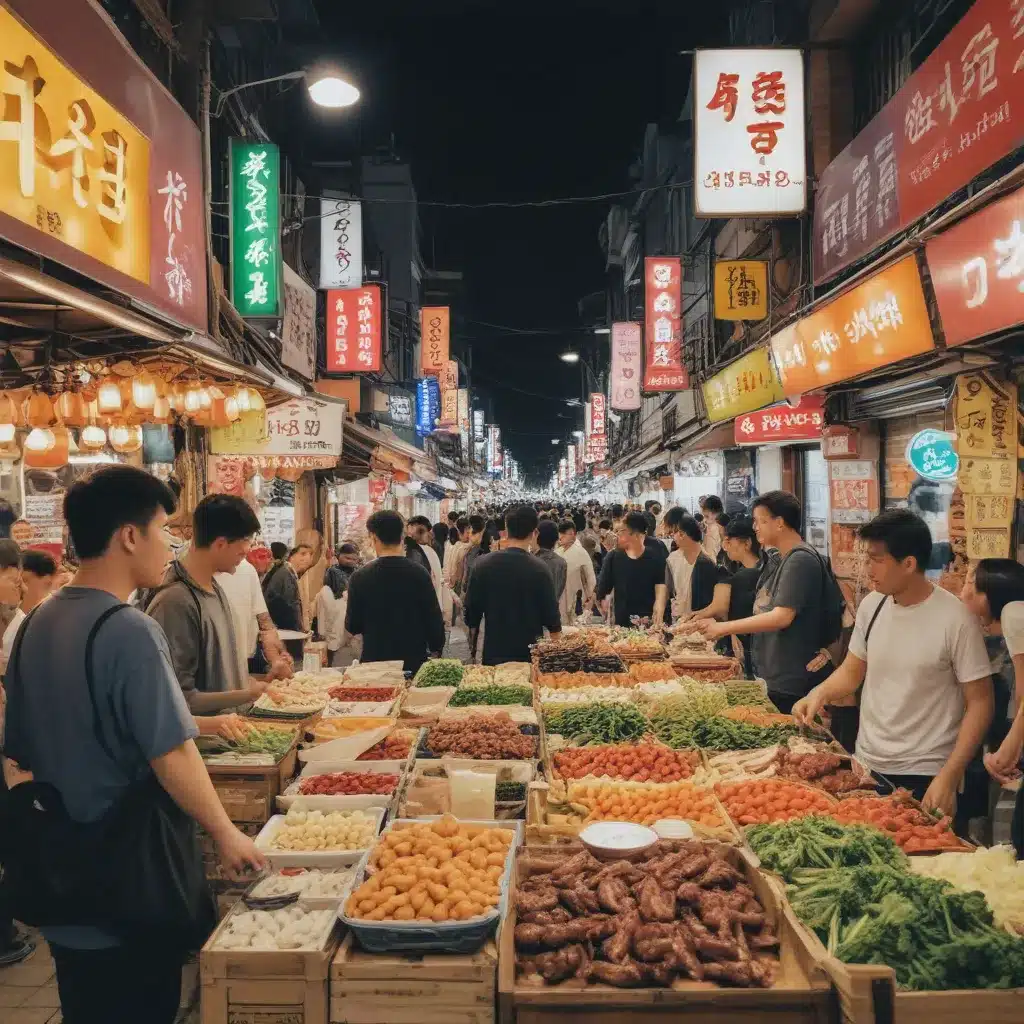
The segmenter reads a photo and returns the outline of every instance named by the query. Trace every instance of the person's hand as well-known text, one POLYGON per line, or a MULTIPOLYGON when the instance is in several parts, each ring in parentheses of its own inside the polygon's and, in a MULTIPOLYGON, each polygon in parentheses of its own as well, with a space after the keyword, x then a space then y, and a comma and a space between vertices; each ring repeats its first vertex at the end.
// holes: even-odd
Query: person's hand
POLYGON ((806 696, 802 698, 794 704, 791 713, 798 724, 805 726, 812 725, 824 706, 826 697, 820 688, 816 687, 806 696))
POLYGON ((702 633, 707 639, 716 640, 729 634, 726 623, 720 623, 712 619, 697 619, 692 624, 694 627, 695 631, 702 633))
POLYGON ((250 684, 248 689, 249 695, 251 700, 256 700, 269 690, 274 680, 269 677, 261 679, 250 677, 250 684))
POLYGON ((291 657, 278 657, 271 663, 268 675, 268 681, 284 680, 294 677, 294 667, 291 657))
POLYGON ((1011 730, 996 752, 984 755, 984 765, 990 775, 1004 786, 1018 779, 1020 775, 1018 768, 1022 752, 1022 745, 1015 737, 1011 730))
POLYGON ((235 713, 229 713, 208 718, 208 722, 214 735, 233 742, 242 740, 252 731, 252 726, 241 716, 235 713))
POLYGON ((821 670, 827 665, 831 664, 831 656, 827 650, 822 649, 806 664, 806 670, 813 673, 821 670))
POLYGON ((944 772, 940 772, 932 781, 922 799, 922 805, 925 810, 938 812, 945 816, 952 816, 955 810, 957 797, 957 781, 944 772))
POLYGON ((263 870, 268 863, 257 848, 252 838, 245 835, 233 826, 216 844, 219 858, 226 875, 233 881, 240 881, 247 873, 263 870))

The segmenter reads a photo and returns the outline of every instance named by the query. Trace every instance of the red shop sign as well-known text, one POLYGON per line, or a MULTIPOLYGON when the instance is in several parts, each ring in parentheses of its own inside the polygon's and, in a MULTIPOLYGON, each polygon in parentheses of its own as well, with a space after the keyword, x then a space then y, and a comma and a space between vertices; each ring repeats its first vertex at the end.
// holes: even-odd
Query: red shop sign
POLYGON ((686 390, 689 386, 688 377, 682 358, 681 260, 677 257, 646 257, 645 262, 645 367, 642 389, 646 392, 664 392, 686 390))
POLYGON ((926 255, 947 344, 955 346, 1024 322, 1024 189, 1020 189, 982 209, 927 243, 926 255))
POLYGON ((389 486, 389 479, 385 476, 370 476, 368 483, 368 488, 369 498, 372 503, 377 504, 381 502, 386 498, 389 486))
POLYGON ((824 398, 820 396, 804 396, 791 403, 782 402, 764 409, 737 417, 734 421, 734 435, 736 445, 755 445, 782 442, 820 441, 822 435, 824 398))
POLYGON ((364 372, 379 372, 381 368, 381 290, 379 285, 372 284, 353 289, 334 289, 326 291, 326 369, 328 373, 364 372))

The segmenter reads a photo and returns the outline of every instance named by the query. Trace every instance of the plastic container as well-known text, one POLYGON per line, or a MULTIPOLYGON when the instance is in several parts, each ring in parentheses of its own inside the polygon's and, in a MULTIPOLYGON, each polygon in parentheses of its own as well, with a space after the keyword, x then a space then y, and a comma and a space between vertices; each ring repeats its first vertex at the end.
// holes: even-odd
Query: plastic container
POLYGON ((659 838, 658 833, 652 829, 642 825, 619 821, 594 822, 579 833, 579 841, 599 860, 617 860, 640 854, 655 844, 659 838))
MULTIPOLYGON (((357 864, 368 854, 369 849, 342 851, 319 850, 307 851, 279 850, 270 846, 271 839, 284 822, 285 815, 273 815, 255 839, 255 845, 275 869, 285 867, 336 867, 357 864)), ((385 807, 370 808, 364 809, 375 816, 377 835, 387 811, 385 807)))
POLYGON ((323 810, 340 810, 367 809, 373 807, 389 807, 403 784, 406 762, 351 762, 341 762, 341 766, 319 762, 311 762, 305 765, 298 778, 285 789, 284 793, 276 798, 277 808, 287 811, 295 801, 300 800, 309 808, 323 810), (395 786, 388 794, 371 794, 303 795, 300 791, 301 780, 319 775, 327 775, 339 772, 353 772, 369 774, 392 774, 398 776, 395 786))

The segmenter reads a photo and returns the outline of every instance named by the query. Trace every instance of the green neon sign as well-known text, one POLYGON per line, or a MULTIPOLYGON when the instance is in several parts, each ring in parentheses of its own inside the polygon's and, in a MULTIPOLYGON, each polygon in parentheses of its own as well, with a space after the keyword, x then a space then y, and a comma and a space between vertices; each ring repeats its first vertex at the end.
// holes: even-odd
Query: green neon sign
POLYGON ((241 316, 248 318, 276 318, 281 315, 282 269, 280 213, 280 162, 278 146, 272 144, 249 142, 243 139, 230 139, 230 227, 231 299, 241 316))

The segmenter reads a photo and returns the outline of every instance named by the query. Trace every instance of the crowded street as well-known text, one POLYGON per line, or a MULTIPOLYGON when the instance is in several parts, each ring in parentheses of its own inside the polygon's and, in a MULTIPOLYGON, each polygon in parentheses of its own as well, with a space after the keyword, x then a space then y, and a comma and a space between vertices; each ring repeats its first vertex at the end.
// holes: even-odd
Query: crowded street
POLYGON ((1024 1024, 1024 128, 1017 107, 1024 65, 1024 0, 728 0, 716 5, 407 5, 388 0, 363 8, 306 0, 0 0, 0 1024, 907 1024, 1024 1024))

